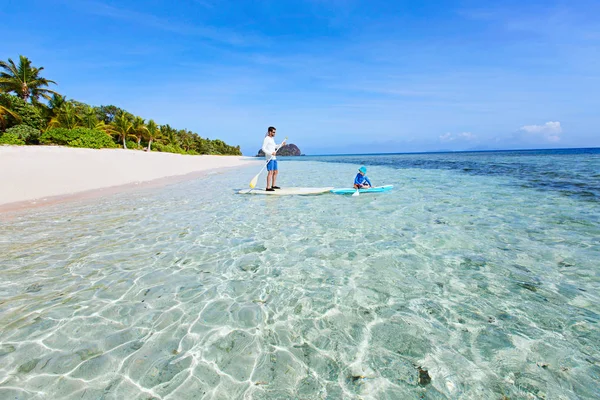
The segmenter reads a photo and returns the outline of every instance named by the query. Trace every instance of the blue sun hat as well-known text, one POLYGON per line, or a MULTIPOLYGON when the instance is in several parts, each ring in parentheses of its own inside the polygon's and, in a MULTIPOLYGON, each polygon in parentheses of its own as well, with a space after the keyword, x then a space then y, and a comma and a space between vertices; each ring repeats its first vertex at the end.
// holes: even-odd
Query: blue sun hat
POLYGON ((366 174, 367 170, 368 169, 364 166, 363 166, 359 168, 359 171, 363 173, 364 174, 366 174))

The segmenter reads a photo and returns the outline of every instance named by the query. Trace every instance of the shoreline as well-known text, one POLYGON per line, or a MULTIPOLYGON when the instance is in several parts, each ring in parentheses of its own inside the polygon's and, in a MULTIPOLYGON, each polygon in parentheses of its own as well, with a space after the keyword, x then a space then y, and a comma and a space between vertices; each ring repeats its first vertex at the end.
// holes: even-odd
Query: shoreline
POLYGON ((251 157, 206 155, 197 156, 166 153, 147 153, 142 151, 118 149, 87 149, 56 146, 0 146, 0 181, 3 187, 0 193, 0 214, 16 212, 72 201, 99 197, 136 189, 159 187, 200 177, 215 171, 224 170, 257 164, 251 157))

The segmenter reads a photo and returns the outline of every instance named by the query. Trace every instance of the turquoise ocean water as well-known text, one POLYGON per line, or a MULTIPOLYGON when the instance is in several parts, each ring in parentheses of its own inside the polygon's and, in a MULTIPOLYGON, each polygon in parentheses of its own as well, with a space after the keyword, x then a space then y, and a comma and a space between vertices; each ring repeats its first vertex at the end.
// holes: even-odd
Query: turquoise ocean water
POLYGON ((259 168, 237 169, 157 189, 148 189, 32 210, 0 222, 0 399, 503 399, 594 399, 600 397, 600 149, 582 150, 309 157, 280 160, 280 186, 349 186, 359 166, 365 164, 373 184, 395 184, 393 192, 354 197, 333 195, 280 197, 239 195, 234 190, 245 188, 259 168))

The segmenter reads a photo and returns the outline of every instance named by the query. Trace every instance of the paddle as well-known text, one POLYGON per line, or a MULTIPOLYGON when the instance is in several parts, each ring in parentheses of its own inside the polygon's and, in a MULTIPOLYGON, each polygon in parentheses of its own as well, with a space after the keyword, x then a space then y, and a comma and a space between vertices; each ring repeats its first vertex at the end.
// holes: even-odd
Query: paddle
MULTIPOLYGON (((267 161, 260 171, 251 181, 249 185, 251 189, 255 188, 256 185, 259 177, 268 164, 270 160, 268 161, 267 161)), ((284 142, 286 142, 287 138, 287 136, 286 136, 283 141, 284 142)), ((277 152, 282 146, 281 146, 274 152, 277 152)))
MULTIPOLYGON (((353 192, 352 197, 360 196, 359 195, 359 191, 360 187, 358 187, 354 193, 353 192)), ((368 188, 371 188, 371 186, 368 186, 368 188)))
MULTIPOLYGON (((357 187, 356 191, 353 193, 351 197, 354 197, 359 196, 359 191, 360 187, 361 186, 357 187)), ((369 187, 371 187, 370 185, 369 187)))

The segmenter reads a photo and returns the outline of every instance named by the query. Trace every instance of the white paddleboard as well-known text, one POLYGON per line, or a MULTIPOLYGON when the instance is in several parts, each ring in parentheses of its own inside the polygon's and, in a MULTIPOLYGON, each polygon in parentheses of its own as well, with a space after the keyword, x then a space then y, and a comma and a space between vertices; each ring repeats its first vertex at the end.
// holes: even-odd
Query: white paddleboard
POLYGON ((271 195, 310 195, 321 194, 330 192, 334 187, 311 188, 303 187, 292 187, 290 188, 275 189, 275 191, 267 191, 264 189, 245 189, 238 192, 240 194, 248 194, 271 195))

